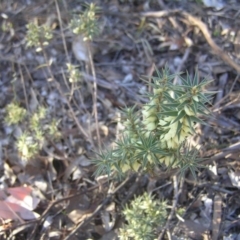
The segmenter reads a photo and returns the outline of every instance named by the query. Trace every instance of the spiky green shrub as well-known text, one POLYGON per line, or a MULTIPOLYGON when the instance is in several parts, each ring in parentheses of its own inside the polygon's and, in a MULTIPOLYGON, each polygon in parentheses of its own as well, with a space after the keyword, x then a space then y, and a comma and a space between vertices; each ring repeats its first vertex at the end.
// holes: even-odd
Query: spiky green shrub
POLYGON ((120 240, 127 240, 131 239, 138 240, 152 240, 156 239, 159 230, 164 226, 167 216, 167 206, 166 202, 162 202, 160 201, 154 200, 152 196, 146 193, 142 194, 144 195, 135 198, 122 212, 127 222, 124 227, 119 230, 119 236, 120 240))
POLYGON ((195 133, 195 127, 196 123, 204 124, 204 121, 198 116, 206 116, 210 113, 206 105, 210 99, 211 93, 204 90, 209 81, 204 79, 200 82, 197 73, 192 79, 188 74, 186 78, 181 78, 182 84, 178 85, 173 84, 173 80, 176 76, 170 74, 166 67, 161 73, 157 70, 157 77, 152 77, 152 81, 150 85, 153 90, 152 93, 147 94, 149 101, 138 110, 134 107, 124 109, 122 122, 125 127, 124 132, 121 138, 117 140, 116 147, 100 152, 94 162, 97 166, 96 175, 109 174, 113 171, 120 177, 130 170, 137 172, 140 171, 150 172, 157 167, 179 167, 182 173, 189 168, 194 175, 199 165, 198 150, 188 144, 187 138, 195 133))

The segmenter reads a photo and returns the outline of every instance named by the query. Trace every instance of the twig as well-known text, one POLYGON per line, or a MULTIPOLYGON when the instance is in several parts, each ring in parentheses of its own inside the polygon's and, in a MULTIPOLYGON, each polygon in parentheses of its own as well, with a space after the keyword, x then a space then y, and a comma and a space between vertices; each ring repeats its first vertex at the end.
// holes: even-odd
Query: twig
MULTIPOLYGON (((228 93, 222 98, 213 105, 212 110, 213 112, 217 112, 221 110, 226 109, 226 107, 233 103, 233 101, 231 101, 226 104, 222 107, 218 107, 220 104, 221 103, 231 94, 236 83, 239 79, 240 75, 238 74, 234 80, 234 81, 228 93)), ((234 100, 236 101, 235 98, 234 100)))
POLYGON ((80 190, 80 192, 79 193, 75 193, 69 196, 61 198, 54 201, 49 205, 37 221, 37 222, 29 238, 28 239, 30 240, 35 239, 35 235, 37 234, 37 229, 39 226, 45 219, 51 209, 57 204, 64 201, 70 200, 70 199, 81 195, 94 190, 97 188, 99 188, 99 185, 97 185, 90 188, 84 190, 80 190))
POLYGON ((181 83, 179 78, 178 73, 179 75, 181 71, 183 67, 183 66, 188 58, 190 53, 190 48, 187 48, 185 52, 183 57, 182 58, 181 64, 179 64, 177 69, 176 72, 177 75, 176 76, 174 79, 173 83, 175 84, 179 83, 179 84, 181 83))
POLYGON ((84 129, 80 124, 75 114, 71 105, 64 95, 60 87, 60 85, 56 80, 51 70, 49 62, 47 56, 46 51, 45 53, 44 49, 42 44, 43 54, 47 67, 48 71, 52 79, 53 82, 54 80, 55 85, 59 92, 61 96, 61 97, 66 99, 66 102, 73 118, 79 130, 94 147, 92 140, 84 129))
POLYGON ((239 73, 240 73, 240 66, 233 61, 228 55, 228 54, 223 51, 213 40, 210 33, 209 32, 207 25, 197 18, 186 12, 181 12, 181 13, 191 24, 196 26, 200 29, 204 36, 206 40, 211 47, 215 53, 217 55, 225 62, 231 66, 233 68, 239 73))
POLYGON ((59 199, 51 203, 43 213, 40 217, 37 222, 28 239, 30 239, 28 240, 34 239, 34 238, 37 233, 37 229, 39 226, 44 220, 50 210, 57 204, 63 201, 69 200, 70 199, 79 195, 82 195, 83 194, 82 191, 81 192, 70 196, 59 199))
POLYGON ((63 43, 65 53, 67 57, 68 62, 70 62, 70 60, 67 48, 66 40, 64 34, 62 23, 62 18, 61 16, 59 7, 58 2, 59 1, 55 0, 55 2, 57 13, 59 23, 60 27, 61 35, 63 43))
POLYGON ((235 192, 228 190, 224 189, 223 187, 229 187, 231 186, 226 186, 218 184, 214 184, 210 182, 202 182, 194 181, 186 179, 184 180, 189 184, 196 186, 200 188, 208 187, 216 191, 217 191, 225 193, 232 195, 235 192))
POLYGON ((92 74, 93 78, 93 110, 95 119, 96 129, 98 143, 98 147, 101 148, 101 141, 99 129, 98 117, 97 102, 97 85, 96 74, 94 65, 92 57, 92 54, 90 49, 89 42, 87 45, 88 49, 89 61, 92 74))
POLYGON ((91 221, 93 217, 97 215, 102 209, 105 205, 109 203, 113 196, 117 192, 129 181, 130 177, 129 177, 124 180, 113 192, 108 194, 108 195, 104 200, 95 210, 89 217, 85 219, 77 226, 76 227, 64 240, 70 240, 79 229, 84 226, 91 221))
POLYGON ((21 81, 23 89, 25 99, 26 103, 26 105, 29 112, 29 109, 30 111, 29 106, 27 95, 26 88, 23 75, 22 70, 19 64, 18 63, 18 67, 20 71, 21 81))
POLYGON ((126 197, 121 201, 121 205, 123 206, 127 203, 129 199, 131 199, 134 194, 135 194, 137 189, 139 188, 141 175, 143 174, 139 173, 137 176, 137 178, 135 180, 134 184, 131 185, 130 189, 129 189, 126 197))
MULTIPOLYGON (((166 223, 159 236, 158 235, 158 240, 162 240, 167 229, 168 231, 170 224, 170 223, 174 216, 175 211, 177 207, 178 199, 181 192, 181 187, 178 191, 178 184, 177 177, 176 173, 173 177, 174 196, 173 202, 170 214, 169 215, 166 223)), ((183 182, 183 179, 182 180, 183 182)))
POLYGON ((77 126, 80 131, 86 138, 91 144, 92 142, 92 141, 89 137, 89 136, 82 126, 80 124, 71 106, 69 102, 65 97, 60 87, 58 82, 56 81, 55 80, 55 84, 61 96, 61 97, 66 99, 66 102, 70 111, 71 114, 77 126))
POLYGON ((190 24, 198 27, 202 33, 208 43, 213 50, 214 53, 218 56, 225 62, 233 68, 239 73, 240 73, 240 66, 233 61, 228 55, 228 54, 223 51, 213 40, 210 33, 209 32, 207 25, 197 18, 186 12, 181 10, 175 9, 177 10, 166 10, 162 11, 150 12, 142 13, 142 16, 147 17, 153 17, 157 18, 164 17, 177 13, 183 16, 184 17, 183 21, 186 22, 186 19, 189 24, 190 24))

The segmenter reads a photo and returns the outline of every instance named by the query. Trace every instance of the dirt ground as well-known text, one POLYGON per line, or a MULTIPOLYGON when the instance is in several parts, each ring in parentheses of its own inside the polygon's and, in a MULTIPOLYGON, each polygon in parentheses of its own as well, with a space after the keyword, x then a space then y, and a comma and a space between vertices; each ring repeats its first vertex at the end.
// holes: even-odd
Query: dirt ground
MULTIPOLYGON (((240 140, 240 106, 239 102, 240 78, 240 3, 236 0, 227 1, 175 0, 171 1, 151 0, 97 0, 93 1, 98 7, 98 35, 94 37, 90 45, 86 45, 81 36, 75 37, 69 27, 72 17, 82 12, 90 1, 74 0, 18 0, 0 0, 0 7, 0 188, 0 220, 0 239, 65 239, 98 239, 105 240, 118 239, 118 231, 124 222, 121 210, 135 196, 148 192, 153 193, 156 199, 166 200, 169 206, 169 216, 164 228, 159 231, 158 239, 240 239, 240 225, 239 215, 240 207, 240 166, 239 162, 240 140), (142 76, 153 77, 156 68, 160 70, 167 65, 172 73, 187 73, 192 77, 197 70, 200 79, 207 78, 213 80, 207 89, 211 91, 216 91, 210 108, 214 116, 208 119, 208 126, 197 126, 197 134, 191 141, 201 145, 202 168, 197 172, 197 180, 188 174, 176 183, 173 176, 177 169, 161 172, 154 179, 147 175, 130 174, 126 180, 117 181, 106 176, 94 177, 95 166, 91 162, 100 148, 107 147, 116 139, 118 132, 119 109, 125 106, 141 105, 147 101, 141 94, 147 88, 142 76), (53 138, 45 135, 39 151, 28 161, 19 153, 18 141, 21 134, 31 131, 28 120, 41 105, 48 109, 43 124, 49 133, 57 126, 57 135, 53 138), (48 45, 43 47, 43 51, 36 52, 36 48, 27 46, 27 24, 35 22, 40 26, 46 24, 51 28, 53 36, 48 45), (10 125, 6 121, 7 107, 11 102, 15 102, 27 110, 27 118, 19 123, 10 125), (80 73, 77 81, 70 81, 67 64, 76 66, 80 73), (179 190, 177 202, 175 198, 176 184, 179 190), (177 210, 183 210, 183 215, 179 215, 177 210), (57 123, 51 128, 53 120, 57 123), (31 205, 26 209, 24 204, 31 205)), ((30 138, 28 145, 34 144, 30 138)), ((176 82, 181 81, 176 77, 176 82)))

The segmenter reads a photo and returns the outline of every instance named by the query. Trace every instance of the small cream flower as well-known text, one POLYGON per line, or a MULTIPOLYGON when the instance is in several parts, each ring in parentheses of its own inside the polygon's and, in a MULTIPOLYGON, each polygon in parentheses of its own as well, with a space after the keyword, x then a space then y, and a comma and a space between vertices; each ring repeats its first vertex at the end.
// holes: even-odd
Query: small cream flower
POLYGON ((127 164, 123 164, 125 165, 121 165, 121 167, 120 167, 123 173, 124 173, 131 169, 131 167, 127 164))
POLYGON ((163 89, 161 88, 157 88, 159 89, 154 88, 153 91, 153 92, 155 95, 159 94, 163 92, 163 89))
POLYGON ((173 165, 174 157, 175 156, 165 156, 167 157, 163 158, 163 161, 166 165, 167 166, 171 165, 172 163, 173 165))
POLYGON ((196 95, 192 97, 194 98, 193 99, 197 102, 199 102, 198 96, 196 95))
POLYGON ((170 139, 172 140, 167 142, 167 143, 169 147, 169 148, 176 149, 179 147, 180 143, 177 136, 176 136, 172 139, 170 139))
POLYGON ((144 119, 150 123, 151 122, 155 122, 157 119, 157 117, 152 115, 153 116, 150 116, 146 119, 144 119))
POLYGON ((152 122, 146 124, 146 128, 147 130, 152 131, 156 129, 157 125, 156 123, 152 122))
POLYGON ((170 139, 175 137, 176 136, 178 123, 176 122, 172 124, 169 126, 169 131, 166 133, 164 138, 166 141, 170 139))
POLYGON ((185 113, 189 116, 193 116, 196 114, 191 110, 193 109, 189 108, 186 104, 184 107, 185 113))
POLYGON ((141 165, 136 161, 132 164, 132 166, 133 170, 137 172, 139 169, 141 165))

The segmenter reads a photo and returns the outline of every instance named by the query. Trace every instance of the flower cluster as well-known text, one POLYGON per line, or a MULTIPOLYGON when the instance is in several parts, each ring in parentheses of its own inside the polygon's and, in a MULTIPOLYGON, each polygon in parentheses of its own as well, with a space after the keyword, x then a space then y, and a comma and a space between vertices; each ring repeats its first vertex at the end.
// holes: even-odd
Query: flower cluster
POLYGON ((9 104, 6 108, 7 112, 6 113, 5 122, 9 125, 14 125, 19 124, 20 134, 17 139, 16 146, 23 160, 28 160, 35 156, 40 150, 43 146, 46 139, 46 136, 51 138, 53 140, 58 139, 61 135, 58 130, 58 126, 59 122, 54 118, 49 121, 47 119, 47 109, 43 107, 40 107, 29 115, 25 109, 19 106, 13 102, 9 104), (24 133, 21 129, 22 125, 25 130, 24 133))
POLYGON ((98 34, 99 30, 98 24, 97 22, 96 13, 99 9, 97 8, 95 4, 91 3, 83 13, 73 18, 70 23, 70 27, 75 35, 82 35, 84 36, 83 41, 92 40, 94 36, 98 34))
POLYGON ((27 113, 26 109, 23 108, 19 106, 19 104, 13 102, 9 104, 8 103, 6 110, 6 114, 5 121, 9 124, 16 124, 20 122, 25 118, 27 113))
POLYGON ((47 25, 45 24, 41 26, 38 26, 36 23, 32 22, 28 24, 27 25, 27 33, 26 37, 27 47, 37 47, 36 50, 38 52, 42 51, 42 47, 45 46, 47 46, 49 44, 49 40, 51 40, 53 36, 51 28, 47 25))
POLYGON ((68 77, 70 83, 75 83, 81 81, 81 74, 78 68, 76 67, 78 66, 75 66, 69 63, 67 63, 67 70, 69 75, 69 79, 68 77))

